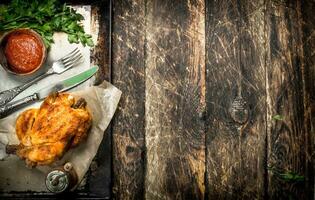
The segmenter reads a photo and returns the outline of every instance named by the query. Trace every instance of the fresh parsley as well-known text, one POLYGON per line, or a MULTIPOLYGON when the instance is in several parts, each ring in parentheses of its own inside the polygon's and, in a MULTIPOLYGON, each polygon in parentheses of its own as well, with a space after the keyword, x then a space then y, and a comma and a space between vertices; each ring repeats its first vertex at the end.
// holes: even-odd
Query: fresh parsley
POLYGON ((68 41, 71 43, 77 43, 81 42, 83 46, 94 46, 92 36, 88 34, 86 34, 80 21, 84 19, 84 18, 81 14, 77 13, 74 9, 69 7, 65 4, 61 4, 58 0, 12 0, 10 4, 6 5, 0 5, 0 32, 11 31, 9 30, 20 28, 29 28, 34 30, 38 32, 42 37, 45 43, 46 47, 50 47, 51 43, 53 43, 53 32, 63 32, 67 33, 68 37, 68 41))

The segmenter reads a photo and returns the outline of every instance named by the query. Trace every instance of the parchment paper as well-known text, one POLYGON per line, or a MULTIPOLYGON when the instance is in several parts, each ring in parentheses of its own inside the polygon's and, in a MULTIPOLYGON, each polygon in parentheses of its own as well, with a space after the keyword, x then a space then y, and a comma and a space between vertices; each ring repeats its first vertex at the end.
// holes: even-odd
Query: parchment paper
MULTIPOLYGON (((61 166, 67 162, 71 162, 78 176, 79 182, 80 182, 87 171, 94 157, 103 138, 104 132, 113 116, 118 104, 122 92, 107 82, 105 82, 96 88, 96 86, 90 87, 84 90, 71 93, 77 98, 83 97, 87 102, 87 106, 93 117, 92 127, 89 133, 87 140, 75 148, 69 150, 60 161, 55 162, 52 166, 40 167, 29 169, 26 167, 24 161, 14 155, 6 155, 5 150, 5 146, 8 144, 19 144, 19 141, 15 133, 15 121, 17 117, 24 109, 6 118, 0 120, 0 160, 0 186, 0 191, 4 192, 15 191, 25 191, 29 190, 34 191, 43 192, 47 191, 45 184, 45 175, 56 166, 61 166)), ((37 103, 27 107, 39 107, 41 103, 37 103)))

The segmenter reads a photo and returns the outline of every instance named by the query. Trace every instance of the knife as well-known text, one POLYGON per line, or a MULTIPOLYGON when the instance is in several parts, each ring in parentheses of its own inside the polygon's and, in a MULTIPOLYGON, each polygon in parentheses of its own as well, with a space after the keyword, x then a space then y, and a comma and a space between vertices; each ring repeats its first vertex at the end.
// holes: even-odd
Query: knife
POLYGON ((33 102, 43 99, 53 92, 61 92, 66 91, 84 82, 90 78, 98 71, 98 68, 99 67, 95 66, 79 74, 72 77, 59 82, 57 82, 47 87, 41 89, 35 93, 19 100, 7 104, 3 106, 0 106, 0 119, 5 117, 7 116, 14 111, 21 107, 33 102))

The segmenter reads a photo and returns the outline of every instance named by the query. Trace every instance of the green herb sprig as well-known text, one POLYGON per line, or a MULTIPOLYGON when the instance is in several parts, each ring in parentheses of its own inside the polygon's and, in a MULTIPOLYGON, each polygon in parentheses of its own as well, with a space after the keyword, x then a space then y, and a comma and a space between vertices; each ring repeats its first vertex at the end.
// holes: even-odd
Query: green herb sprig
POLYGON ((281 115, 274 115, 272 118, 274 120, 281 121, 285 118, 281 115))
POLYGON ((12 0, 10 4, 6 5, 0 5, 0 32, 11 31, 9 30, 20 28, 29 28, 34 30, 38 32, 42 37, 45 43, 46 47, 50 47, 51 43, 53 43, 53 32, 63 32, 67 33, 68 37, 68 41, 71 43, 77 43, 81 42, 83 46, 94 46, 93 40, 91 35, 86 34, 80 21, 84 19, 84 18, 81 14, 77 13, 74 9, 69 7, 65 4, 61 4, 58 0, 12 0))
POLYGON ((289 170, 289 171, 280 170, 274 167, 267 167, 268 170, 272 172, 273 172, 273 174, 282 180, 288 182, 303 182, 305 179, 305 177, 295 172, 289 170))

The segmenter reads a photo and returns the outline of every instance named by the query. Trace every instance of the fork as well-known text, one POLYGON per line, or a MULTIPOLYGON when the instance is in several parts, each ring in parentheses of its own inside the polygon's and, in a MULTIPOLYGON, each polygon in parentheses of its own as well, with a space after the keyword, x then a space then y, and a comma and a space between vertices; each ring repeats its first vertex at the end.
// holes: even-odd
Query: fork
POLYGON ((83 57, 78 48, 75 48, 75 49, 65 56, 54 62, 53 63, 52 67, 45 73, 24 84, 11 89, 0 92, 0 106, 4 105, 9 102, 20 93, 30 86, 48 76, 55 74, 61 74, 67 70, 80 63, 82 58, 83 57))

